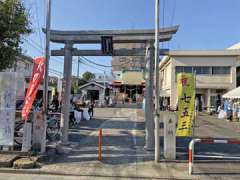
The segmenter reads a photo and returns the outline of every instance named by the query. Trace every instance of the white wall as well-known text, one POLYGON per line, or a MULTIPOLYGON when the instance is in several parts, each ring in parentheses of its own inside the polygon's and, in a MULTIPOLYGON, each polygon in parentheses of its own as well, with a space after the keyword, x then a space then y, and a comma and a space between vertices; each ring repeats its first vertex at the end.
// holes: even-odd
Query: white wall
POLYGON ((174 65, 177 66, 235 66, 236 62, 236 57, 227 57, 221 56, 223 57, 172 57, 174 65))
POLYGON ((196 79, 197 81, 197 89, 202 89, 207 92, 207 89, 221 89, 230 90, 236 87, 236 67, 238 58, 236 57, 227 57, 223 56, 215 57, 197 57, 199 56, 191 57, 184 57, 180 56, 182 57, 171 57, 171 58, 165 65, 161 67, 160 72, 162 75, 163 79, 161 90, 170 91, 171 96, 170 101, 170 106, 175 106, 177 102, 177 90, 175 72, 175 67, 178 66, 227 66, 231 67, 231 71, 229 75, 197 75, 196 79))
POLYGON ((122 71, 113 71, 113 73, 115 80, 121 80, 122 78, 122 71))

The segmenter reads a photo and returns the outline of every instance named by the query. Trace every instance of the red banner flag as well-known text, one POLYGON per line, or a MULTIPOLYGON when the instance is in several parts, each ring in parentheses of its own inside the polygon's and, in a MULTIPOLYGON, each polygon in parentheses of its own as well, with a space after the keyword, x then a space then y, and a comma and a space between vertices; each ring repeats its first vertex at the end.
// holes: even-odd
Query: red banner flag
POLYGON ((29 113, 31 109, 33 103, 35 99, 36 95, 38 91, 38 88, 43 78, 45 68, 44 64, 45 62, 45 58, 41 57, 34 59, 34 64, 33 68, 30 82, 28 88, 24 103, 24 105, 22 111, 22 119, 26 121, 29 113))

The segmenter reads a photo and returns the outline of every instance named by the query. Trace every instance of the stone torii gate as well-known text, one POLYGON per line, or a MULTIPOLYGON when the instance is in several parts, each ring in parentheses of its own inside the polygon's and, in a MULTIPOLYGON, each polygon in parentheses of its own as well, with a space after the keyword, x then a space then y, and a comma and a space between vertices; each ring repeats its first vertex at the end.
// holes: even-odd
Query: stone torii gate
MULTIPOLYGON (((151 113, 145 113, 146 131, 146 147, 150 149, 153 147, 154 141, 154 130, 153 107, 153 79, 154 57, 154 52, 155 30, 151 29, 147 30, 110 30, 88 31, 68 31, 50 30, 50 41, 56 43, 60 43, 65 44, 64 48, 57 50, 51 50, 51 56, 64 56, 64 80, 63 87, 64 93, 62 101, 63 105, 61 119, 62 143, 67 144, 68 142, 69 117, 70 101, 71 86, 72 66, 72 56, 144 56, 149 63, 148 78, 146 85, 147 85, 146 100, 146 112, 153 112, 151 113), (146 45, 146 48, 126 49, 119 49, 113 50, 111 54, 105 54, 100 50, 81 50, 73 48, 73 44, 97 44, 101 43, 103 37, 111 37, 113 45, 120 43, 142 43, 146 45)), ((161 42, 168 41, 172 39, 172 35, 176 33, 178 29, 178 26, 171 27, 165 28, 160 29, 159 34, 159 41, 161 42)), ((164 55, 168 53, 168 49, 164 49, 159 52, 160 55, 164 55)))

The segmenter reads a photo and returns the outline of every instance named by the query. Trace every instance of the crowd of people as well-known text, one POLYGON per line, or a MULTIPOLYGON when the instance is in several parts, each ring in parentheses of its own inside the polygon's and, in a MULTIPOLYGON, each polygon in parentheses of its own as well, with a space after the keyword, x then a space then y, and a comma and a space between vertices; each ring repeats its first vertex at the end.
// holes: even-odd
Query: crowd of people
MULTIPOLYGON (((95 103, 93 100, 89 101, 82 101, 79 99, 75 97, 72 97, 70 101, 70 116, 69 114, 70 123, 75 124, 79 124, 81 120, 90 120, 94 115, 94 109, 95 103)), ((58 96, 54 96, 52 101, 50 104, 49 110, 53 112, 61 112, 62 103, 58 101, 58 96)))
POLYGON ((225 118, 230 121, 239 121, 240 119, 240 100, 236 99, 225 99, 222 104, 218 106, 218 108, 217 113, 218 111, 218 117, 221 118, 225 118))

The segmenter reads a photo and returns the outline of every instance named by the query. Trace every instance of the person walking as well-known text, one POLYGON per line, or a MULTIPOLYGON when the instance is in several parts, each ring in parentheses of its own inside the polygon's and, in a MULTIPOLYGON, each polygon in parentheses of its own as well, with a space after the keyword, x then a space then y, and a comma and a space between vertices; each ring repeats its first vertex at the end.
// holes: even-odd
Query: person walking
POLYGON ((90 116, 91 119, 94 115, 94 101, 92 101, 89 103, 88 112, 90 116))
POLYGON ((57 97, 58 96, 54 96, 54 97, 51 104, 53 107, 53 111, 56 112, 58 111, 59 107, 59 101, 57 97))
POLYGON ((199 116, 198 115, 199 109, 199 100, 197 96, 195 99, 195 117, 199 116))
POLYGON ((164 97, 163 104, 163 110, 166 111, 168 106, 168 100, 165 98, 164 97))
POLYGON ((232 101, 230 100, 228 101, 227 110, 227 119, 228 121, 232 121, 232 111, 233 113, 232 108, 232 101))

